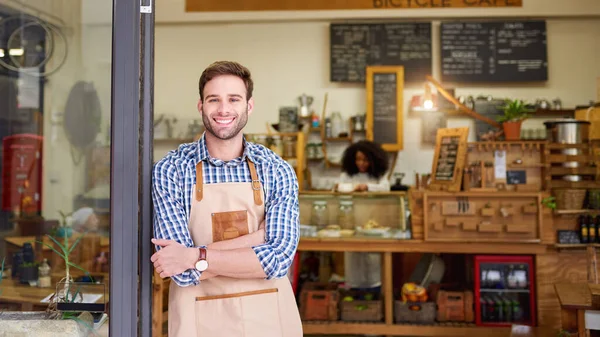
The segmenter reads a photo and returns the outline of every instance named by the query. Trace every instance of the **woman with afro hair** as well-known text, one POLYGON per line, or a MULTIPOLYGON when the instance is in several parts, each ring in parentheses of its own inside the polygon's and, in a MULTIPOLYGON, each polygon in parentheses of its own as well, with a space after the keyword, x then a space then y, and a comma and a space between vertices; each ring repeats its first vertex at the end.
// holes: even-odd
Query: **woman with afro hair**
MULTIPOLYGON (((339 183, 349 184, 353 184, 353 190, 361 192, 368 191, 375 192, 390 191, 390 184, 387 179, 388 161, 386 153, 379 144, 366 140, 362 140, 351 145, 345 150, 342 161, 342 172, 339 183)), ((381 284, 381 257, 379 253, 369 253, 347 252, 344 255, 345 282, 350 288, 371 291, 379 291, 381 284)))
POLYGON ((338 184, 345 184, 349 183, 353 185, 353 190, 358 192, 367 191, 390 191, 390 184, 387 179, 388 161, 387 155, 380 145, 371 141, 363 140, 350 145, 344 152, 342 162, 342 172, 338 184))

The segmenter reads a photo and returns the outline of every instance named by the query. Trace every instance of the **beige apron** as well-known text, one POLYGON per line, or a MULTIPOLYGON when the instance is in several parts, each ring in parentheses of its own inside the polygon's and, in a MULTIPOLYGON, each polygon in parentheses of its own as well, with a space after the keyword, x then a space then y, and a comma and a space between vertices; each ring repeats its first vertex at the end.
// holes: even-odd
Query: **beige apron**
MULTIPOLYGON (((238 279, 220 276, 211 279, 201 281, 198 286, 178 287, 175 282, 170 282, 168 319, 169 337, 301 337, 303 332, 297 305, 288 277, 274 280, 256 279, 238 279)), ((256 231, 264 218, 264 194, 253 163, 248 160, 252 179, 252 183, 231 183, 203 184, 202 162, 198 163, 196 169, 196 182, 193 191, 189 228, 193 241, 196 246, 233 238, 256 231)))

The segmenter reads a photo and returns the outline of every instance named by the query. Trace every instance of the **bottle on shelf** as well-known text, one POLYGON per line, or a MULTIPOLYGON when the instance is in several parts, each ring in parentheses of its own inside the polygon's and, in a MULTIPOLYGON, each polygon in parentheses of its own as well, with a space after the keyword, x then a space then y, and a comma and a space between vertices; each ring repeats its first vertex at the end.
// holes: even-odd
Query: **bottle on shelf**
POLYGON ((594 223, 594 234, 593 239, 591 235, 590 233, 590 238, 592 239, 594 243, 600 243, 600 232, 599 234, 600 226, 600 214, 596 215, 594 223))
POLYGON ((586 244, 588 243, 589 235, 589 229, 587 221, 587 217, 585 215, 581 215, 578 219, 578 223, 580 238, 581 243, 586 244))

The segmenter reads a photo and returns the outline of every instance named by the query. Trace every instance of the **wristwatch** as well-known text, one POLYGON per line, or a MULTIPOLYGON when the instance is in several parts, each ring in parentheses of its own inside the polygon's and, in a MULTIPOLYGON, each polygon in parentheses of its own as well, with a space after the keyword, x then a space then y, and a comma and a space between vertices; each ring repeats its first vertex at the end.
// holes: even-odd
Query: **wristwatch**
POLYGON ((209 266, 208 262, 206 258, 207 256, 207 252, 206 248, 199 248, 199 256, 198 260, 195 264, 196 271, 197 270, 201 272, 205 271, 208 267, 209 266))

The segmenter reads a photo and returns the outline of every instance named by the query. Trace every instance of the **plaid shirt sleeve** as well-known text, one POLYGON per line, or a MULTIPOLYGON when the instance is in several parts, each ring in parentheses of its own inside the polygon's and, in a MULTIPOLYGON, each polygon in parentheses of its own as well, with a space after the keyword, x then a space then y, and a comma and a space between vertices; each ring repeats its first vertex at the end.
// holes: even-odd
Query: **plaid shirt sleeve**
MULTIPOLYGON (((188 247, 195 247, 188 229, 187 213, 184 206, 184 195, 180 183, 182 182, 176 167, 172 162, 165 158, 155 165, 153 170, 152 185, 152 196, 154 207, 154 234, 156 239, 162 239, 173 240, 188 247)), ((174 282, 181 287, 199 284, 199 280, 201 273, 195 269, 189 269, 180 274, 171 277, 174 282)), ((156 246, 157 252, 162 247, 156 246)))
POLYGON ((286 276, 289 268, 293 261, 299 240, 299 216, 298 183, 294 170, 288 163, 284 162, 277 168, 273 177, 270 182, 270 196, 265 205, 266 237, 265 244, 253 247, 268 279, 281 278, 286 276))

